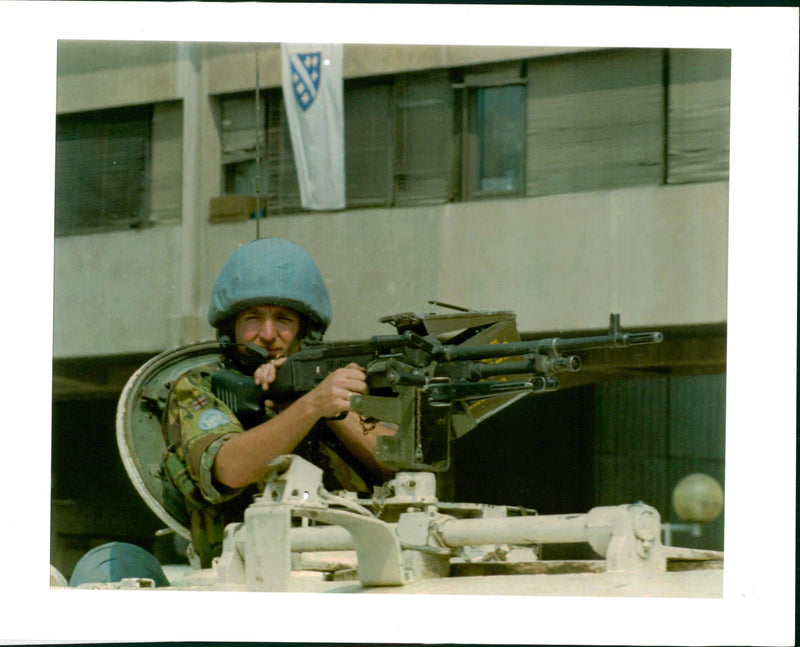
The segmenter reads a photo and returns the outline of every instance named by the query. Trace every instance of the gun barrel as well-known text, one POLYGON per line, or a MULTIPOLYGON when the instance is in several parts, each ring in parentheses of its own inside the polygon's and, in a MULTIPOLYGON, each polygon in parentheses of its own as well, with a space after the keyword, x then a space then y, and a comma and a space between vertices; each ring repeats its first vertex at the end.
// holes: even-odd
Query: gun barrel
POLYGON ((552 344, 554 350, 560 352, 575 350, 584 350, 596 348, 616 348, 658 343, 664 340, 661 332, 637 332, 635 333, 618 333, 594 337, 572 338, 567 339, 555 338, 552 344))
POLYGON ((644 332, 642 333, 626 333, 623 335, 627 338, 626 343, 627 346, 642 344, 659 343, 664 340, 661 332, 644 332))
POLYGON ((437 349, 437 359, 449 361, 488 359, 541 353, 556 355, 565 352, 598 348, 615 348, 663 342, 663 335, 659 332, 645 332, 625 333, 613 330, 606 335, 574 338, 551 338, 527 341, 465 346, 443 345, 437 349))

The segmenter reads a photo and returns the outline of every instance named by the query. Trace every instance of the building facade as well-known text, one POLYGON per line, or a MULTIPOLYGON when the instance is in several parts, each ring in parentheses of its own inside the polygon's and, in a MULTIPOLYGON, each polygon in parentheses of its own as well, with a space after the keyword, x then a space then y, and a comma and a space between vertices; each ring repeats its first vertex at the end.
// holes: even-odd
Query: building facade
MULTIPOLYGON (((281 89, 279 44, 170 43, 69 41, 59 43, 56 131, 52 561, 67 574, 83 551, 108 539, 124 537, 169 558, 165 540, 153 539, 159 523, 137 498, 116 455, 113 408, 127 378, 144 360, 174 345, 214 337, 205 317, 211 285, 224 260, 237 245, 259 236, 283 236, 306 246, 318 262, 331 293, 335 317, 326 339, 350 342, 388 331, 378 318, 399 312, 424 310, 431 298, 473 309, 513 309, 523 337, 604 330, 610 312, 621 312, 623 328, 662 329, 666 342, 637 355, 590 354, 583 372, 556 394, 528 398, 459 441, 451 486, 458 499, 524 505, 545 512, 577 512, 589 506, 645 499, 674 521, 669 492, 681 476, 697 470, 724 479, 725 341, 726 333, 730 51, 717 50, 613 49, 344 45, 346 209, 312 213, 301 208, 281 89), (96 474, 96 462, 116 460, 115 469, 96 474)), ((719 519, 692 545, 722 548, 722 523, 719 519)))

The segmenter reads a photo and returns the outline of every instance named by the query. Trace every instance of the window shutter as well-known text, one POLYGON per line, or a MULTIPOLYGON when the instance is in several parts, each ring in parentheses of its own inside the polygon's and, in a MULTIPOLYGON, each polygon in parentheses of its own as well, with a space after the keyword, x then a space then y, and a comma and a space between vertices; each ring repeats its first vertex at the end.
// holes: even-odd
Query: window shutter
POLYGON ((345 86, 345 140, 346 198, 347 206, 387 206, 391 203, 392 191, 393 133, 391 103, 391 83, 379 83, 363 86, 345 86))
POLYGON ((724 180, 729 177, 730 96, 731 57, 729 50, 670 50, 667 183, 679 183, 724 180))
POLYGON ((152 106, 139 108, 114 110, 57 117, 55 193, 55 235, 68 235, 124 228, 142 224, 146 219, 152 106))
POLYGON ((407 205, 440 203, 448 201, 453 190, 450 170, 452 166, 453 95, 447 70, 440 70, 426 75, 412 75, 400 77, 395 87, 396 135, 396 156, 394 172, 395 204, 402 206, 407 205))
POLYGON ((291 142, 291 138, 281 90, 276 90, 269 93, 267 107, 267 209, 269 214, 281 214, 303 212, 299 184, 291 142))
POLYGON ((280 89, 266 91, 260 94, 258 109, 256 105, 254 91, 226 96, 221 99, 221 126, 222 160, 225 171, 225 194, 255 196, 259 192, 266 200, 268 214, 282 214, 302 211, 290 137, 280 89))
POLYGON ((558 194, 646 184, 660 184, 662 180, 664 99, 661 50, 614 50, 528 61, 528 74, 527 195, 558 194))
POLYGON ((266 192, 266 171, 264 162, 266 150, 266 107, 263 92, 259 96, 259 103, 257 107, 254 91, 221 97, 220 103, 221 123, 220 125, 221 156, 225 180, 225 194, 230 195, 243 195, 254 196, 257 192, 257 186, 260 179, 260 191, 263 196, 266 192), (257 162, 259 151, 261 155, 261 166, 257 162))

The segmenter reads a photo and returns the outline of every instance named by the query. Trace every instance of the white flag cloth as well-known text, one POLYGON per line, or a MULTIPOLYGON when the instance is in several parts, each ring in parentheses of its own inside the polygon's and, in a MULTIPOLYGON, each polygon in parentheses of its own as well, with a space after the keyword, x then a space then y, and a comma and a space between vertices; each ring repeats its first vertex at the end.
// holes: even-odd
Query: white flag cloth
POLYGON ((322 210, 343 209, 345 205, 344 122, 342 64, 344 47, 340 44, 307 44, 283 43, 281 49, 282 86, 299 183, 302 206, 307 209, 322 210))

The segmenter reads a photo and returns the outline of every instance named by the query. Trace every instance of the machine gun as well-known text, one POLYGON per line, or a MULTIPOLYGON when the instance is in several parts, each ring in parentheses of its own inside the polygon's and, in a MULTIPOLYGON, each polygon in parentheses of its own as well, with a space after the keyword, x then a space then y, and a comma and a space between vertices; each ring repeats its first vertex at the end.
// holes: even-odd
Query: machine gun
MULTIPOLYGON (((462 311, 449 315, 420 315, 405 313, 380 320, 395 325, 398 334, 373 336, 367 343, 340 345, 304 342, 299 351, 288 357, 267 393, 254 383, 252 377, 227 368, 218 369, 212 376, 212 389, 245 423, 263 411, 264 400, 292 399, 314 388, 331 372, 352 362, 365 368, 369 395, 351 394, 351 406, 367 424, 378 421, 397 425, 397 433, 377 438, 377 456, 390 470, 444 472, 450 465, 450 441, 467 433, 483 420, 525 394, 553 391, 559 388, 558 373, 580 371, 582 359, 574 352, 600 348, 620 348, 662 342, 661 332, 622 332, 619 314, 611 314, 607 335, 520 341, 513 311, 462 311), (458 332, 443 342, 441 333, 458 332)), ((252 369, 271 359, 264 349, 248 344, 241 353, 252 369)))
MULTIPOLYGON (((355 566, 362 587, 409 585, 408 592, 476 592, 455 583, 471 580, 470 588, 498 566, 523 578, 525 573, 594 573, 600 589, 619 594, 620 580, 612 577, 622 572, 626 579, 639 572, 661 587, 668 560, 721 562, 721 553, 663 546, 660 540, 660 514, 645 503, 594 508, 586 514, 539 515, 527 507, 439 501, 436 473, 447 468, 451 441, 520 397, 558 388, 558 373, 580 369, 579 350, 621 347, 662 342, 661 332, 623 333, 614 314, 607 335, 520 341, 513 313, 463 311, 456 314, 402 314, 382 319, 396 326, 398 334, 377 337, 364 344, 339 345, 307 344, 288 358, 267 394, 255 387, 252 377, 228 369, 212 374, 218 392, 238 414, 267 397, 290 397, 311 389, 331 371, 354 360, 367 370, 370 395, 351 395, 351 407, 363 417, 397 425, 395 436, 378 436, 377 457, 398 473, 365 499, 326 491, 322 484, 322 469, 295 455, 276 458, 264 490, 245 511, 244 521, 228 525, 217 565, 187 574, 182 586, 244 590, 288 591, 293 589, 292 570, 330 572, 319 590, 338 590, 338 572, 345 579, 355 566), (595 561, 548 562, 541 559, 540 546, 554 543, 586 543, 606 561, 599 571, 595 561), (356 563, 348 553, 335 560, 314 558, 314 552, 350 553, 355 549, 356 563), (436 588, 428 588, 427 582, 463 574, 436 588), (294 525, 297 517, 312 519, 312 524, 294 525)), ((162 461, 166 447, 162 426, 163 411, 174 383, 189 371, 218 367, 229 350, 209 340, 172 348, 149 360, 132 375, 122 392, 117 409, 117 440, 123 465, 146 504, 172 530, 189 540, 191 536, 184 499, 163 472, 162 461)), ((254 363, 266 360, 260 349, 250 349, 254 363)), ((539 581, 529 583, 528 592, 540 590, 539 581)), ((484 591, 496 592, 490 578, 484 591)), ((643 579, 630 586, 638 591, 643 579)), ((713 595, 721 595, 721 580, 713 595)))

